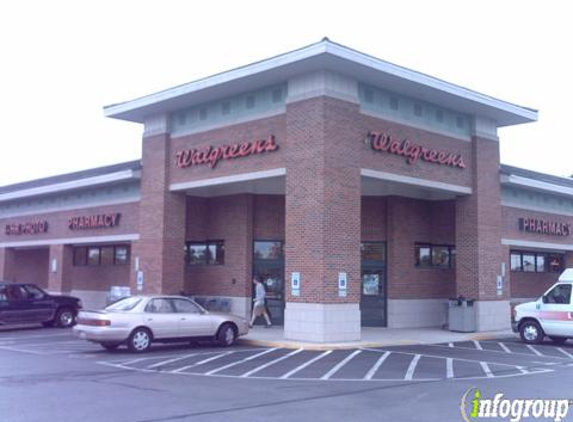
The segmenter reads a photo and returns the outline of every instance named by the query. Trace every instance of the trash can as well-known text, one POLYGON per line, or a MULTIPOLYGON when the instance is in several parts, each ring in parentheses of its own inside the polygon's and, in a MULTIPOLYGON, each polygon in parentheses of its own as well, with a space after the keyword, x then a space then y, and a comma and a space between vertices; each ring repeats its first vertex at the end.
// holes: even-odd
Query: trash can
POLYGON ((449 301, 448 320, 449 330, 455 332, 460 332, 467 333, 476 331, 476 317, 474 304, 474 300, 469 300, 463 297, 457 298, 450 298, 449 301))

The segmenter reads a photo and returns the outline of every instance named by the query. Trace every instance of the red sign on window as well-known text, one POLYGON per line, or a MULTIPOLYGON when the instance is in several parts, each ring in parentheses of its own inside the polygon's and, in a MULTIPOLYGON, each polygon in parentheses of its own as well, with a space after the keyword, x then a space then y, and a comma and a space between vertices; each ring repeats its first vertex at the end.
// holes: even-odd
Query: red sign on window
POLYGON ((391 154, 400 155, 407 158, 408 164, 414 165, 420 159, 427 162, 461 168, 466 168, 462 155, 456 153, 428 148, 418 144, 414 143, 407 139, 402 140, 398 140, 386 133, 370 131, 367 136, 366 141, 371 146, 372 150, 380 152, 386 152, 391 154))
POLYGON ((251 141, 247 141, 230 145, 223 145, 216 147, 211 146, 201 149, 188 149, 175 152, 177 168, 184 168, 196 165, 208 164, 213 169, 221 159, 227 160, 275 151, 280 147, 276 144, 275 137, 272 135, 265 139, 251 141))

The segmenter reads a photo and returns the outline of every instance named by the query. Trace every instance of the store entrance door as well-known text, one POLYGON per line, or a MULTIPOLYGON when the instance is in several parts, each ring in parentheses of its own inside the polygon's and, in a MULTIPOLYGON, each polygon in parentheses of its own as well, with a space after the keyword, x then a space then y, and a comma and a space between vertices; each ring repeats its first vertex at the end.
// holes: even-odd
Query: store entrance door
POLYGON ((384 242, 363 242, 361 246, 362 261, 361 278, 361 325, 367 327, 385 327, 387 324, 387 303, 386 262, 386 246, 384 242))
MULTIPOLYGON (((273 325, 284 325, 285 291, 284 283, 285 273, 284 255, 283 248, 283 241, 254 240, 254 245, 253 268, 253 275, 261 277, 265 286, 267 300, 266 305, 273 325)), ((259 317, 255 323, 256 325, 260 325, 264 324, 264 318, 259 317)), ((254 298, 254 286, 251 294, 254 298)))

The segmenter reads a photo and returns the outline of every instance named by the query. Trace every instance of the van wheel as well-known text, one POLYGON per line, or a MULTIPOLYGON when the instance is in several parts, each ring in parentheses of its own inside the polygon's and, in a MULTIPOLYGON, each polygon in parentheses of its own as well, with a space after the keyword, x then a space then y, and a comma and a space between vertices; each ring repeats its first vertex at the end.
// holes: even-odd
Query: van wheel
POLYGON ((549 337, 552 341, 558 345, 560 345, 564 344, 567 340, 567 338, 565 337, 549 336, 549 337))
POLYGON ((544 337, 543 331, 540 325, 536 321, 531 320, 523 322, 520 326, 520 334, 521 338, 525 343, 532 344, 537 344, 541 343, 544 337))

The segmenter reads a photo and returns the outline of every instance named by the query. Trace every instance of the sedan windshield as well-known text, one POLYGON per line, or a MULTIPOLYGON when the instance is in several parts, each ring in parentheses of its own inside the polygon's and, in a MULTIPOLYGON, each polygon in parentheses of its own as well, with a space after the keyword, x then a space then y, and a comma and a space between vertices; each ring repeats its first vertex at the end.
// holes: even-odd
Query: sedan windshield
POLYGON ((141 302, 142 298, 136 297, 126 297, 110 305, 105 308, 107 310, 113 310, 128 311, 133 309, 134 308, 141 302))

